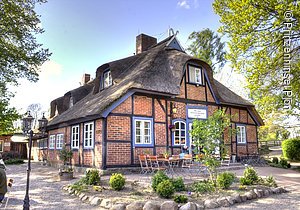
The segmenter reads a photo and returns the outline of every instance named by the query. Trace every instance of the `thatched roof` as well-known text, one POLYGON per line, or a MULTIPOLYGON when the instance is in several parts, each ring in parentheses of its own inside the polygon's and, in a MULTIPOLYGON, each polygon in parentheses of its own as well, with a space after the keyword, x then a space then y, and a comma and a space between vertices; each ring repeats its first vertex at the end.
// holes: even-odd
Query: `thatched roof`
POLYGON ((146 51, 142 53, 119 60, 107 63, 99 67, 96 72, 96 78, 91 82, 83 86, 69 92, 63 97, 56 99, 50 103, 52 106, 57 105, 59 115, 53 118, 49 123, 50 127, 55 125, 62 124, 61 126, 75 122, 81 121, 83 122, 89 119, 101 118, 101 113, 130 90, 135 89, 160 93, 172 96, 180 94, 180 84, 184 71, 184 67, 187 62, 192 62, 200 64, 207 70, 207 74, 211 84, 212 89, 220 103, 226 104, 234 104, 242 106, 253 106, 252 104, 231 91, 223 85, 213 79, 212 70, 208 64, 198 59, 196 59, 179 50, 167 48, 166 45, 172 37, 169 37, 146 51), (106 89, 100 90, 100 77, 104 71, 109 68, 113 79, 113 85, 106 89), (73 98, 74 105, 69 108, 67 103, 71 95, 73 98))

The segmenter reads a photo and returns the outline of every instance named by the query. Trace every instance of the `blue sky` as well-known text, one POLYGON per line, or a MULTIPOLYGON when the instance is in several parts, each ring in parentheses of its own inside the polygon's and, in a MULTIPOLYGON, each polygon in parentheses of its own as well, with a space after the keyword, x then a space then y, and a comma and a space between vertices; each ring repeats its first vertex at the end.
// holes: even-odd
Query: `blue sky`
POLYGON ((52 100, 63 95, 67 91, 78 87, 83 73, 90 73, 93 79, 97 67, 107 62, 133 55, 135 51, 135 38, 138 34, 143 33, 156 37, 160 41, 168 36, 167 32, 169 27, 179 31, 178 38, 184 48, 188 46, 187 40, 188 36, 191 32, 209 28, 216 31, 220 25, 218 16, 214 14, 212 6, 212 0, 152 0, 150 1, 142 0, 50 0, 46 3, 41 5, 37 5, 36 10, 40 16, 41 24, 45 31, 43 34, 38 36, 38 42, 41 43, 53 53, 49 61, 41 67, 40 81, 33 84, 21 79, 21 86, 16 89, 16 97, 12 100, 12 104, 23 111, 32 103, 41 103, 44 111, 48 110, 52 100))

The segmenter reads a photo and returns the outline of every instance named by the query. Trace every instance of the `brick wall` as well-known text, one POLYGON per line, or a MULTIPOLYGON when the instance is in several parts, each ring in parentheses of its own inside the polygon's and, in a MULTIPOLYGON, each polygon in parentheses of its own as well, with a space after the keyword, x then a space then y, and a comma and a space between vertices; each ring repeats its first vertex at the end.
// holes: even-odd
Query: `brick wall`
POLYGON ((98 169, 99 168, 102 166, 102 142, 103 140, 102 135, 103 131, 102 124, 103 120, 101 119, 97 119, 95 123, 95 143, 94 147, 95 161, 95 165, 98 169))
POLYGON ((165 104, 165 100, 156 99, 154 100, 155 112, 155 122, 166 122, 166 116, 165 116, 166 114, 164 110, 166 109, 165 104))
POLYGON ((155 144, 158 145, 166 145, 166 125, 164 124, 160 124, 156 123, 155 126, 155 144))
POLYGON ((11 150, 11 135, 2 135, 4 136, 0 136, 0 140, 3 144, 3 152, 7 152, 11 150))
POLYGON ((124 116, 108 116, 107 121, 107 139, 110 140, 126 140, 130 141, 130 135, 131 131, 130 126, 131 125, 130 121, 130 117, 124 116))
POLYGON ((108 142, 107 145, 107 165, 127 165, 131 164, 131 144, 129 143, 116 143, 108 142))
POLYGON ((129 97, 127 99, 113 110, 112 113, 117 113, 128 114, 132 114, 132 99, 133 98, 129 97))
POLYGON ((187 84, 187 98, 193 100, 206 101, 205 94, 205 87, 203 86, 198 86, 191 84, 187 84))
POLYGON ((134 113, 135 115, 139 115, 152 116, 152 98, 151 98, 144 96, 139 96, 135 95, 134 98, 134 113))

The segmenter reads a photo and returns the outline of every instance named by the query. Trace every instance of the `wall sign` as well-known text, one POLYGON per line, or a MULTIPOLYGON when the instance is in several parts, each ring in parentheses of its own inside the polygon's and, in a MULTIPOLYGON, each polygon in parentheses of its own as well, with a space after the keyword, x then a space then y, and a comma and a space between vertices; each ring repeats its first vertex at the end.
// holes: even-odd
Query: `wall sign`
POLYGON ((10 147, 11 146, 10 142, 5 142, 4 145, 6 147, 10 147))
POLYGON ((201 119, 207 119, 207 109, 205 108, 189 108, 188 111, 188 118, 201 119))

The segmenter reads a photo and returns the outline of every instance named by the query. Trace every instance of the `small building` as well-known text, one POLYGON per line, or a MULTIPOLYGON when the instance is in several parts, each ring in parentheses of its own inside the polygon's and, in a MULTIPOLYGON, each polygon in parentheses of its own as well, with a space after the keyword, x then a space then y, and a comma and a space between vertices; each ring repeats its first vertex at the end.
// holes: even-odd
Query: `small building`
POLYGON ((192 123, 194 119, 206 120, 216 109, 224 109, 226 113, 232 115, 231 121, 233 127, 239 131, 236 135, 230 137, 228 133, 224 132, 224 143, 229 154, 235 154, 237 158, 258 152, 258 142, 257 127, 263 125, 263 121, 255 109, 254 105, 236 94, 214 79, 211 67, 203 61, 190 56, 186 54, 175 36, 171 36, 158 43, 156 39, 141 33, 136 39, 136 55, 103 64, 96 69, 96 78, 89 82, 89 76, 85 74, 82 86, 68 92, 63 96, 51 101, 51 119, 48 125, 48 161, 54 164, 59 162, 59 152, 64 146, 73 150, 72 164, 78 166, 84 166, 101 168, 128 167, 138 165, 138 154, 160 154, 168 151, 173 154, 181 153, 183 146, 191 149, 192 143, 189 132, 192 128, 192 123))

